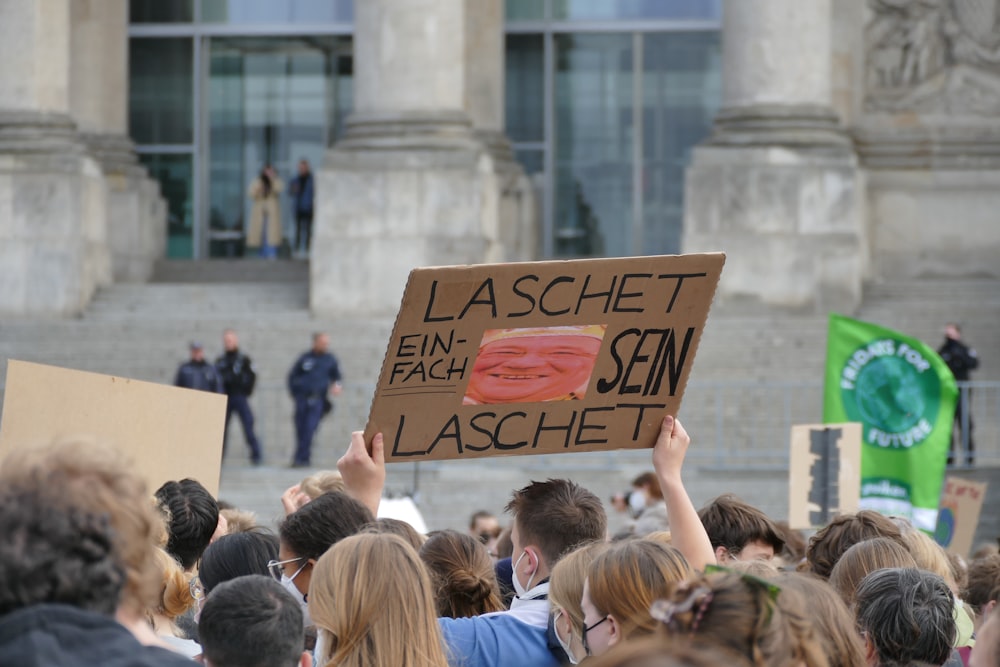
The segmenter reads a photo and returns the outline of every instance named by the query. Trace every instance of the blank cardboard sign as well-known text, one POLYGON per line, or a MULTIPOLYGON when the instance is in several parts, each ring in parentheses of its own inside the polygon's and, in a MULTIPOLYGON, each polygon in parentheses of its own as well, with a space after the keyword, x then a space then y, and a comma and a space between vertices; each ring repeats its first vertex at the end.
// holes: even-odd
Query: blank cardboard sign
POLYGON ((10 360, 8 364, 2 420, 0 424, 0 462, 14 448, 42 446, 57 439, 75 436, 89 436, 117 447, 134 463, 136 471, 146 479, 151 493, 166 481, 190 477, 198 480, 215 496, 218 492, 221 464, 224 422, 227 398, 223 395, 32 363, 10 360))
POLYGON ((936 541, 947 550, 967 558, 972 547, 981 512, 986 496, 987 483, 947 476, 941 498, 935 537, 936 541))
POLYGON ((860 423, 836 424, 793 425, 791 431, 789 478, 789 526, 793 529, 805 529, 823 526, 836 515, 857 512, 860 497, 861 443, 862 431, 860 423))
POLYGON ((387 461, 409 461, 652 447, 664 414, 677 414, 725 259, 722 253, 425 268, 411 272, 380 375, 365 432, 367 443, 379 431, 385 437, 387 461))

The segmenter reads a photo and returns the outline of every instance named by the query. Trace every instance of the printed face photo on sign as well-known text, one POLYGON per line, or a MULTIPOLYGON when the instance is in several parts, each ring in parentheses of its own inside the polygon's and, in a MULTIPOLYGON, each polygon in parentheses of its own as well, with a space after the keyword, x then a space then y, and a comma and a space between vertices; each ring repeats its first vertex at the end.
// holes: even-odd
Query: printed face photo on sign
POLYGON ((491 329, 484 332, 463 403, 467 405, 579 400, 584 398, 601 346, 607 325, 583 325, 536 328, 491 329))

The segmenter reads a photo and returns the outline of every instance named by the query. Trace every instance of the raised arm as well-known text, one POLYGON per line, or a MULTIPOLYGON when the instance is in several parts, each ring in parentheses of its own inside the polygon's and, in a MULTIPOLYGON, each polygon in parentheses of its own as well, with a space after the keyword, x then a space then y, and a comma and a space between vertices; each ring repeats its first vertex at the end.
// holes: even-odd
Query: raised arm
POLYGON ((370 509, 373 515, 377 515, 386 477, 383 436, 380 432, 374 436, 372 443, 372 453, 368 454, 363 431, 354 431, 348 450, 338 462, 337 467, 343 479, 347 493, 370 509))
POLYGON ((667 508, 673 545, 685 556, 692 568, 701 571, 708 564, 716 564, 716 557, 707 533, 683 485, 681 471, 685 455, 691 439, 678 420, 671 416, 665 416, 653 452, 653 463, 667 508))

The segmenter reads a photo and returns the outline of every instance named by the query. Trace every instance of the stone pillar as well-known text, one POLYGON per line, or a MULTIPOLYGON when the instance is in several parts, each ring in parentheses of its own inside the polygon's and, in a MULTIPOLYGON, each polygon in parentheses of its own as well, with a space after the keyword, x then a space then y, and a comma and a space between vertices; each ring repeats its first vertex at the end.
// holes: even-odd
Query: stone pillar
POLYGON ((395 312, 410 269, 421 266, 527 259, 529 252, 523 231, 533 210, 530 189, 522 170, 503 151, 502 128, 502 0, 368 0, 355 6, 354 113, 348 118, 345 136, 333 147, 317 177, 317 205, 311 266, 311 305, 314 311, 395 312))
POLYGON ((87 154, 69 112, 70 24, 70 0, 0 0, 0 314, 75 314, 89 301, 96 285, 107 277, 94 250, 105 236, 106 194, 99 166, 87 154))
POLYGON ((861 179, 851 144, 832 107, 832 0, 756 0, 727 0, 724 6, 723 39, 723 102, 711 138, 695 149, 686 180, 684 252, 723 250, 729 254, 717 297, 721 302, 743 301, 786 309, 824 312, 828 310, 853 311, 860 302, 862 281, 868 265, 861 205, 861 179))
POLYGON ((155 260, 163 256, 166 240, 166 206, 159 193, 159 186, 138 162, 133 143, 127 135, 128 75, 128 0, 72 0, 71 5, 71 67, 70 108, 90 153, 101 164, 108 190, 108 236, 104 244, 110 265, 109 274, 115 281, 146 281, 151 274, 155 260))

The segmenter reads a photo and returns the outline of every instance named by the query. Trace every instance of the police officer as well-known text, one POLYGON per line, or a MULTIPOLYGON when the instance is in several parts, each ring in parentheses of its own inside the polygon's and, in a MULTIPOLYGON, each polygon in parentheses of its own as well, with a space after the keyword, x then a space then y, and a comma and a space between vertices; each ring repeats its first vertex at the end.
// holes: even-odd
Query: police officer
POLYGON ((226 430, 228 434, 228 425, 234 412, 238 415, 250 453, 251 463, 258 466, 262 461, 262 453, 259 441, 254 431, 254 417, 247 398, 252 394, 255 385, 256 375, 250 358, 239 350, 239 342, 237 334, 233 329, 226 329, 223 333, 224 352, 216 361, 216 368, 228 398, 226 417, 226 430))
POLYGON ((341 384, 342 378, 337 360, 329 351, 329 338, 327 334, 320 332, 313 335, 313 348, 301 355, 290 370, 287 381, 289 391, 295 402, 295 423, 297 446, 291 467, 308 467, 310 463, 312 440, 321 419, 333 406, 327 399, 328 394, 339 395, 342 389, 341 384))
MULTIPOLYGON (((963 383, 970 381, 970 373, 978 367, 979 363, 976 351, 962 342, 961 330, 958 324, 952 322, 945 325, 945 340, 938 352, 954 375, 956 381, 963 383)), ((948 458, 948 464, 954 464, 956 450, 961 450, 962 422, 967 419, 968 431, 968 448, 965 458, 965 463, 970 466, 974 464, 973 422, 971 412, 971 388, 960 388, 960 393, 955 412, 955 425, 951 448, 948 458)))
POLYGON ((189 345, 190 355, 190 360, 180 365, 177 371, 174 382, 175 386, 218 393, 222 391, 222 384, 214 366, 205 361, 202 343, 193 340, 189 345))

